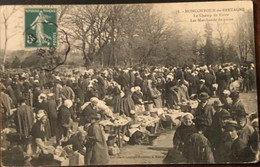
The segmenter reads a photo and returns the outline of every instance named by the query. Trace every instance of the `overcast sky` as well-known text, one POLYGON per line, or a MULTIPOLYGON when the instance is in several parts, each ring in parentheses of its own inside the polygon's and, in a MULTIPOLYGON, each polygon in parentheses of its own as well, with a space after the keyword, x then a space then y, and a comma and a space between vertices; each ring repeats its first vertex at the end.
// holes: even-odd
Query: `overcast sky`
MULTIPOLYGON (((226 31, 231 33, 233 32, 236 19, 244 12, 240 10, 244 7, 245 11, 252 9, 252 3, 248 1, 240 1, 234 2, 228 1, 226 2, 209 2, 197 3, 199 2, 193 3, 173 3, 151 4, 145 4, 148 5, 153 5, 153 12, 160 14, 168 20, 174 15, 172 14, 179 10, 178 16, 181 21, 182 25, 187 29, 192 29, 196 31, 203 31, 203 28, 206 22, 191 22, 190 19, 194 18, 194 14, 199 16, 201 20, 206 18, 210 19, 219 18, 212 15, 219 13, 223 14, 222 18, 233 18, 233 21, 221 22, 221 24, 224 24, 226 31), (231 11, 235 9, 240 11, 231 11), (216 12, 217 10, 221 10, 221 12, 216 12), (226 13, 229 16, 225 16, 226 13)), ((18 23, 22 27, 20 32, 14 36, 9 40, 7 50, 21 50, 25 49, 24 46, 24 38, 23 34, 24 28, 24 8, 28 8, 28 6, 18 6, 20 9, 11 17, 9 21, 8 34, 12 34, 14 28, 18 23)), ((0 19, 1 23, 0 27, 1 43, 1 49, 3 49, 5 37, 4 33, 3 20, 3 12, 10 12, 13 6, 1 6, 1 15, 0 19)), ((29 8, 41 8, 42 6, 29 6, 29 8)), ((43 6, 47 7, 57 8, 59 6, 43 6)), ((212 23, 215 24, 214 20, 212 23)))

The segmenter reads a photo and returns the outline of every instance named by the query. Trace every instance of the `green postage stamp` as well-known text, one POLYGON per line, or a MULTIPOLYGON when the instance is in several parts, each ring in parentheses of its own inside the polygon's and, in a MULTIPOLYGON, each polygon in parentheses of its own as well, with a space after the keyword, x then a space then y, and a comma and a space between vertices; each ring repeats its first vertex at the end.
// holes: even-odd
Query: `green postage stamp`
POLYGON ((25 9, 25 48, 42 47, 56 47, 57 45, 57 9, 53 8, 27 8, 29 9, 25 9))

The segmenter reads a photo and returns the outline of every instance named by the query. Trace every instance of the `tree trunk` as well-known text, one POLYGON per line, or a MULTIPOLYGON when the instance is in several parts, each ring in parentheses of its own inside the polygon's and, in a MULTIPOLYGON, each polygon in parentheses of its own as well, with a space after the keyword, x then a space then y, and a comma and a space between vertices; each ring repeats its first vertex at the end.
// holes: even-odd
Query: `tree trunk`
POLYGON ((100 55, 100 64, 103 68, 104 64, 104 59, 103 52, 101 52, 100 55))
POLYGON ((85 65, 90 65, 91 64, 91 60, 89 59, 88 55, 85 51, 85 42, 83 42, 82 47, 83 57, 84 55, 85 61, 85 65))
POLYGON ((6 54, 7 50, 7 46, 8 40, 7 31, 8 25, 7 27, 7 22, 5 21, 4 25, 5 23, 4 27, 5 25, 5 39, 4 48, 3 59, 2 68, 2 72, 6 71, 5 70, 5 66, 7 53, 6 54))

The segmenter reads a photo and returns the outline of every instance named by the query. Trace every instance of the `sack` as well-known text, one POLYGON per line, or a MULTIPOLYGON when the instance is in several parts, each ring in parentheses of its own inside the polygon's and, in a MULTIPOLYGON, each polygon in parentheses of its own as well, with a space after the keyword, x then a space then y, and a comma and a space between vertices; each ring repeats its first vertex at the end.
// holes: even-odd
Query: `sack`
POLYGON ((122 90, 120 93, 120 97, 124 97, 125 95, 125 94, 122 90))
POLYGON ((69 157, 69 166, 79 166, 77 165, 81 166, 84 165, 84 156, 77 152, 73 152, 75 153, 73 155, 69 157))
POLYGON ((116 155, 120 153, 120 148, 119 150, 118 146, 110 146, 108 149, 109 155, 116 155))

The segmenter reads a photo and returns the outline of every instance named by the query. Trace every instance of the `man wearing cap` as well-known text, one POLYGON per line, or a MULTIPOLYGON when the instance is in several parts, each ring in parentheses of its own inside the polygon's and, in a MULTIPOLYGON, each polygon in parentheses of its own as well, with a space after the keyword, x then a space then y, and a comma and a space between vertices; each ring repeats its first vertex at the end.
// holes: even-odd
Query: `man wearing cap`
POLYGON ((247 145, 243 142, 241 140, 238 136, 238 132, 239 126, 238 126, 236 121, 229 121, 225 124, 224 128, 226 132, 230 135, 232 141, 231 150, 230 161, 228 162, 243 162, 243 160, 241 156, 246 146, 247 145))
POLYGON ((239 96, 239 92, 232 92, 230 95, 230 96, 232 100, 232 102, 230 110, 231 116, 232 116, 235 121, 236 119, 236 111, 241 110, 241 111, 245 111, 245 107, 241 100, 240 100, 239 96))
MULTIPOLYGON (((226 122, 231 120, 231 116, 229 112, 227 110, 223 109, 221 112, 220 117, 220 126, 218 126, 215 132, 216 133, 216 137, 215 140, 212 141, 213 147, 212 145, 215 159, 216 162, 221 163, 230 161, 230 158, 232 141, 227 131, 226 133, 223 129, 226 123, 226 122)), ((211 136, 214 137, 214 134, 211 136)))
POLYGON ((70 100, 74 101, 75 97, 75 94, 71 87, 67 86, 67 84, 63 83, 63 86, 61 90, 61 96, 62 100, 70 99, 70 100))
POLYGON ((203 92, 199 95, 199 99, 200 101, 198 105, 197 109, 195 113, 195 117, 201 117, 205 119, 206 119, 207 122, 210 127, 212 123, 212 118, 214 114, 215 111, 214 110, 213 106, 209 104, 209 103, 208 99, 210 98, 208 94, 209 93, 203 92))
POLYGON ((227 99, 230 95, 230 91, 228 90, 224 90, 222 94, 220 95, 219 99, 223 105, 222 107, 227 110, 231 109, 230 108, 230 104, 229 104, 227 99))
POLYGON ((209 140, 212 144, 214 147, 219 143, 221 139, 222 131, 223 121, 227 119, 231 119, 231 117, 228 111, 222 108, 223 106, 223 105, 219 100, 215 100, 213 103, 213 107, 215 111, 215 113, 212 118, 212 124, 209 130, 208 136, 207 136, 209 140))
POLYGON ((191 136, 188 142, 187 141, 187 146, 184 151, 183 155, 187 158, 189 164, 190 163, 194 164, 198 164, 207 163, 205 164, 213 163, 215 162, 212 150, 211 149, 211 145, 207 138, 204 136, 204 132, 206 131, 209 126, 208 122, 206 119, 198 117, 196 117, 195 121, 195 125, 197 129, 197 132, 191 135, 191 136))
POLYGON ((242 156, 244 162, 253 162, 257 160, 259 156, 259 127, 258 118, 255 118, 251 123, 252 127, 253 125, 254 130, 253 134, 249 136, 249 139, 246 147, 241 155, 241 158, 242 156))
POLYGON ((248 114, 244 111, 246 110, 237 110, 236 113, 236 120, 238 124, 238 125, 240 128, 239 133, 239 137, 244 144, 247 145, 248 143, 249 137, 253 134, 254 130, 252 126, 248 124, 247 116, 248 114))

